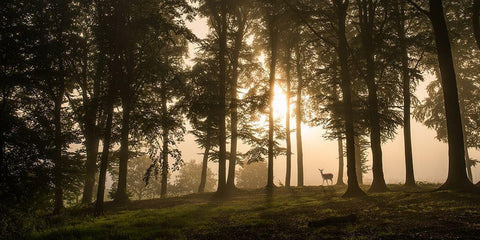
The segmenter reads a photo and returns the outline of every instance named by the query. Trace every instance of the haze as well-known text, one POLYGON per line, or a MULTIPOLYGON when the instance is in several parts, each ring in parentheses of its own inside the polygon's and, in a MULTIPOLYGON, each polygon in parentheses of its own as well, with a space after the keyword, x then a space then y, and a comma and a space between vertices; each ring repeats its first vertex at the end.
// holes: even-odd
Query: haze
MULTIPOLYGON (((448 168, 448 144, 439 141, 435 137, 435 131, 426 127, 412 118, 412 139, 413 153, 415 177, 417 181, 441 183, 446 180, 448 168)), ((304 123, 302 131, 303 137, 304 163, 305 185, 319 185, 323 182, 318 169, 322 167, 326 171, 334 174, 338 173, 338 149, 337 142, 326 140, 323 136, 323 129, 320 127, 310 127, 304 123)), ((383 157, 384 162, 383 169, 387 183, 397 184, 405 181, 405 169, 403 135, 402 128, 398 127, 396 138, 382 145, 383 157)), ((195 160, 200 163, 202 151, 195 143, 193 135, 187 135, 184 142, 179 145, 185 160, 195 160)), ((197 37, 204 39, 208 32, 207 20, 203 18, 197 18, 195 21, 187 22, 187 25, 197 37)), ((281 156, 275 159, 274 169, 275 183, 281 182, 284 183, 285 179, 285 156, 281 156)), ((433 76, 426 73, 425 81, 420 83, 415 92, 416 96, 422 101, 426 96, 426 87, 433 78, 433 76)), ((474 183, 480 180, 480 168, 472 168, 474 183)), ((297 180, 296 167, 295 161, 293 161, 292 168, 292 184, 295 185, 297 180)), ((480 159, 480 151, 470 148, 469 151, 471 158, 480 159)), ((195 44, 189 44, 189 53, 190 57, 195 56, 196 48, 195 44)), ((370 170, 364 177, 366 185, 370 183, 372 178, 372 173, 370 170)), ((239 151, 245 151, 249 148, 244 144, 240 144, 239 151)), ((367 163, 371 168, 371 150, 367 150, 369 162, 367 163)), ((216 171, 218 167, 216 163, 210 162, 210 167, 216 171)), ((296 142, 292 140, 292 152, 295 154, 296 142)), ((291 136, 293 140, 296 134, 293 132, 291 136)), ((346 172, 343 177, 346 181, 346 172)))

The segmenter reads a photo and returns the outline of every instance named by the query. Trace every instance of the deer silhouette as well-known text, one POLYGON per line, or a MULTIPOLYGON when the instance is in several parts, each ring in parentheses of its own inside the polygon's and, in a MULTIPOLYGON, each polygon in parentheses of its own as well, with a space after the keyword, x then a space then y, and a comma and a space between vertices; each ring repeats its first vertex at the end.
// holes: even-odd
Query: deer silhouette
POLYGON ((328 184, 329 179, 330 181, 333 186, 333 174, 331 173, 325 173, 324 175, 323 170, 324 169, 318 169, 320 172, 323 179, 322 186, 324 182, 327 181, 327 186, 328 184))

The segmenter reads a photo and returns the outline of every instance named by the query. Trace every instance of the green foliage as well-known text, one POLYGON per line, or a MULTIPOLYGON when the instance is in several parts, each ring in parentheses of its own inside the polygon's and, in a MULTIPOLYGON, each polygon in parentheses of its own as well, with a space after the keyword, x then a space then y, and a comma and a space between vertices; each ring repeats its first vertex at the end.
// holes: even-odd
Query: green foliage
MULTIPOLYGON (((181 166, 173 186, 171 186, 169 191, 174 195, 182 195, 191 194, 197 192, 200 181, 201 174, 202 170, 202 163, 197 163, 193 160, 190 161, 185 163, 181 166)), ((205 192, 211 192, 215 190, 216 184, 216 180, 215 175, 210 168, 207 168, 206 179, 205 192)))

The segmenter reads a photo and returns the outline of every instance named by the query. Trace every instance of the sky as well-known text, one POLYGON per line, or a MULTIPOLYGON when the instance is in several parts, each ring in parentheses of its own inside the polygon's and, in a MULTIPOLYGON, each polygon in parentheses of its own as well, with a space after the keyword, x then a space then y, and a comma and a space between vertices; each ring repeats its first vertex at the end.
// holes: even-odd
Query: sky
MULTIPOLYGON (((416 181, 441 183, 446 180, 448 169, 448 145, 435 139, 435 131, 424 126, 412 118, 411 123, 414 169, 416 181)), ((336 181, 338 170, 338 152, 337 141, 330 141, 323 138, 324 130, 320 127, 310 127, 303 123, 302 129, 304 160, 304 185, 321 185, 322 179, 318 169, 324 169, 324 172, 333 173, 336 181)), ((403 129, 398 127, 396 137, 382 145, 383 157, 383 167, 386 183, 404 183, 405 173, 403 134, 403 129)), ((195 144, 193 136, 189 134, 179 146, 185 161, 194 160, 201 163, 203 151, 195 144)), ((208 32, 207 19, 199 18, 191 22, 187 22, 187 25, 198 38, 205 38, 208 32)), ((280 156, 274 160, 274 178, 275 184, 284 183, 285 177, 286 156, 280 156)), ((291 134, 292 144, 292 186, 297 184, 296 151, 295 131, 291 134)), ((427 75, 425 81, 419 84, 415 93, 420 100, 426 97, 426 87, 433 77, 427 75)), ((480 180, 480 168, 472 168, 475 183, 480 180)), ((274 101, 281 103, 284 96, 279 87, 275 92, 277 97, 274 101)), ((480 159, 480 151, 469 149, 470 158, 480 159)), ((189 56, 193 58, 196 50, 195 44, 189 44, 189 56)), ((372 174, 370 170, 364 177, 365 184, 371 182, 372 174)), ((217 164, 209 162, 209 166, 215 173, 218 169, 217 164)), ((240 152, 248 150, 248 146, 240 143, 239 148, 240 152)), ((368 148, 368 160, 367 165, 371 167, 371 152, 368 148)), ((282 114, 281 108, 276 110, 277 116, 282 114)), ((192 63, 187 58, 187 64, 192 63)))

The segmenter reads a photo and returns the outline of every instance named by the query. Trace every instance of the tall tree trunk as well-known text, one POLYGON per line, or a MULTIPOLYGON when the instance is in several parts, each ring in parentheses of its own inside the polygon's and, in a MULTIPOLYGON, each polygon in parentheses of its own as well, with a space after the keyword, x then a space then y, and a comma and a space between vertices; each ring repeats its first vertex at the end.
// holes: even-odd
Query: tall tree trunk
POLYGON ((208 161, 210 149, 210 140, 211 130, 209 129, 208 128, 206 136, 207 140, 205 147, 204 156, 203 154, 202 168, 200 184, 198 188, 198 192, 201 193, 203 193, 205 189, 207 177, 208 161))
POLYGON ((109 5, 105 1, 99 0, 95 0, 96 14, 96 19, 98 22, 98 29, 95 33, 95 36, 98 42, 100 60, 98 65, 105 64, 110 72, 107 83, 107 95, 103 106, 106 117, 105 125, 102 134, 102 151, 100 159, 99 180, 98 178, 97 195, 95 205, 94 214, 96 217, 104 213, 104 200, 106 180, 106 174, 108 165, 110 145, 111 145, 111 140, 113 116, 113 107, 116 89, 114 85, 117 76, 115 75, 118 71, 117 61, 111 61, 107 56, 112 53, 112 59, 116 59, 108 46, 109 46, 108 42, 113 40, 113 34, 106 34, 113 30, 107 26, 109 26, 105 12, 109 5))
POLYGON ((103 148, 101 156, 99 178, 97 194, 97 198, 95 206, 95 215, 98 216, 103 214, 104 209, 103 205, 104 201, 105 190, 106 178, 107 166, 108 168, 109 153, 111 141, 111 137, 113 116, 113 102, 114 94, 113 85, 109 85, 109 94, 107 97, 106 109, 107 117, 105 125, 103 140, 103 148))
POLYGON ((355 165, 357 180, 360 185, 363 185, 363 173, 362 164, 362 153, 361 149, 360 138, 357 136, 354 137, 355 149, 355 165))
POLYGON ((475 37, 478 49, 480 50, 480 0, 473 0, 472 11, 472 17, 474 36, 475 37))
POLYGON ((273 177, 274 157, 274 106, 273 102, 274 98, 275 78, 277 57, 277 47, 278 39, 277 26, 276 11, 276 1, 274 0, 273 3, 273 14, 269 16, 269 36, 271 56, 270 62, 269 85, 269 117, 268 140, 268 164, 267 185, 267 189, 273 189, 274 185, 273 177))
POLYGON ((286 50, 286 57, 285 55, 286 67, 285 71, 286 77, 286 91, 285 96, 286 94, 286 124, 285 122, 286 128, 286 172, 285 185, 286 187, 290 187, 291 174, 291 138, 290 133, 291 135, 290 124, 290 104, 291 82, 291 77, 290 73, 291 67, 291 48, 288 46, 286 50))
POLYGON ((464 145, 461 119, 456 79, 449 37, 443 8, 441 0, 429 0, 430 11, 429 16, 433 27, 438 58, 441 75, 441 80, 443 92, 446 118, 447 122, 447 135, 449 150, 449 167, 447 181, 439 188, 442 189, 462 190, 469 189, 473 189, 474 185, 468 180, 466 173, 464 145))
POLYGON ((345 185, 344 180, 343 182, 344 168, 344 157, 343 146, 343 142, 341 134, 338 134, 337 140, 338 146, 339 165, 337 181, 336 185, 343 186, 345 185))
POLYGON ((244 34, 244 23, 240 19, 241 23, 239 25, 238 30, 235 34, 235 39, 233 52, 232 67, 232 74, 231 97, 230 106, 231 130, 230 154, 228 175, 227 184, 227 188, 231 191, 235 189, 235 173, 237 153, 237 143, 238 135, 237 131, 238 125, 238 109, 237 111, 238 103, 237 95, 238 88, 238 66, 240 51, 242 47, 243 40, 244 34))
POLYGON ((218 109, 218 121, 219 131, 218 135, 219 147, 219 159, 218 180, 218 184, 217 193, 224 194, 226 189, 226 127, 225 123, 226 111, 226 103, 225 99, 226 93, 226 65, 227 37, 227 5, 226 0, 221 0, 221 21, 219 37, 219 80, 218 109))
MULTIPOLYGON (((99 97, 101 76, 105 70, 103 67, 104 56, 100 56, 99 59, 96 70, 99 72, 93 80, 93 85, 92 94, 88 96, 88 66, 89 58, 88 51, 85 51, 83 55, 83 60, 84 62, 82 66, 83 79, 82 84, 82 93, 84 116, 81 121, 85 138, 86 158, 86 171, 84 183, 84 187, 82 197, 82 204, 89 204, 92 202, 95 180, 95 176, 97 168, 98 151, 99 143, 99 136, 97 132, 97 117, 99 106, 99 97)), ((100 51, 102 51, 104 46, 99 46, 100 51)), ((101 40, 96 43, 102 45, 101 40)))
POLYGON ((304 186, 303 160, 303 155, 302 134, 302 130, 301 126, 302 118, 302 99, 303 77, 303 73, 301 63, 301 57, 300 46, 297 46, 296 51, 296 58, 297 78, 298 84, 297 82, 296 101, 296 132, 297 154, 297 186, 304 186))
POLYGON ((127 186, 127 174, 129 154, 129 143, 130 121, 131 104, 130 100, 131 96, 125 92, 129 92, 125 90, 121 97, 123 110, 122 113, 122 123, 120 144, 119 161, 119 168, 118 185, 115 197, 115 202, 123 202, 128 201, 127 186))
POLYGON ((96 171, 97 171, 97 165, 99 141, 99 136, 97 132, 97 124, 98 102, 98 93, 100 90, 100 80, 96 79, 94 83, 93 97, 89 100, 85 92, 84 101, 87 101, 84 106, 85 111, 84 124, 85 143, 86 151, 86 171, 85 180, 82 198, 82 204, 89 204, 92 202, 96 171))
POLYGON ((372 192, 383 192, 388 190, 384 179, 383 168, 383 164, 381 144, 381 135, 380 120, 378 105, 378 93, 377 95, 378 87, 375 78, 375 65, 374 52, 375 50, 373 34, 375 14, 375 8, 372 0, 365 0, 363 1, 359 1, 359 20, 361 32, 362 48, 364 57, 366 61, 366 73, 364 78, 368 91, 368 106, 369 118, 370 140, 373 162, 372 166, 373 176, 373 181, 369 191, 372 192))
POLYGON ((165 198, 167 193, 167 184, 169 168, 168 158, 169 150, 168 145, 169 127, 167 121, 168 116, 167 118, 168 113, 167 108, 167 98, 165 92, 164 85, 162 84, 161 108, 162 116, 162 139, 163 143, 161 156, 162 160, 162 168, 161 175, 162 173, 161 186, 161 198, 165 198))
POLYGON ((63 141, 62 137, 61 110, 61 106, 63 102, 64 95, 65 89, 64 82, 62 81, 56 94, 56 98, 54 102, 54 124, 55 128, 54 133, 54 143, 55 147, 54 154, 54 186, 55 184, 54 193, 54 208, 53 213, 56 214, 60 213, 64 209, 63 196, 63 170, 62 153, 63 141))
POLYGON ((411 115, 411 104, 410 83, 411 85, 409 70, 409 65, 407 45, 405 29, 405 2, 400 0, 396 0, 394 5, 394 9, 396 17, 396 21, 395 25, 399 40, 399 46, 401 53, 401 68, 402 74, 401 74, 403 86, 403 121, 404 145, 405 161, 406 171, 405 186, 410 187, 416 186, 414 174, 413 163, 412 143, 411 136, 411 125, 410 121, 411 115))
POLYGON ((346 12, 349 4, 349 0, 333 0, 334 5, 337 17, 337 36, 338 44, 337 51, 341 72, 341 86, 343 97, 344 110, 347 153, 347 167, 348 185, 346 193, 342 196, 347 197, 356 197, 366 195, 360 188, 357 181, 355 163, 355 150, 353 116, 352 96, 351 87, 351 80, 350 71, 348 63, 348 43, 346 37, 345 20, 346 22, 346 12))
POLYGON ((117 44, 113 50, 118 55, 116 60, 119 67, 117 68, 118 78, 121 82, 120 91, 120 95, 122 106, 122 118, 120 134, 119 168, 118 184, 114 201, 121 203, 128 201, 129 197, 127 191, 127 177, 128 171, 129 149, 130 118, 130 114, 133 106, 133 94, 131 85, 133 81, 132 70, 134 64, 133 59, 132 43, 126 33, 127 24, 129 16, 129 6, 130 2, 126 0, 118 0, 118 4, 114 7, 115 23, 115 43, 117 44))

